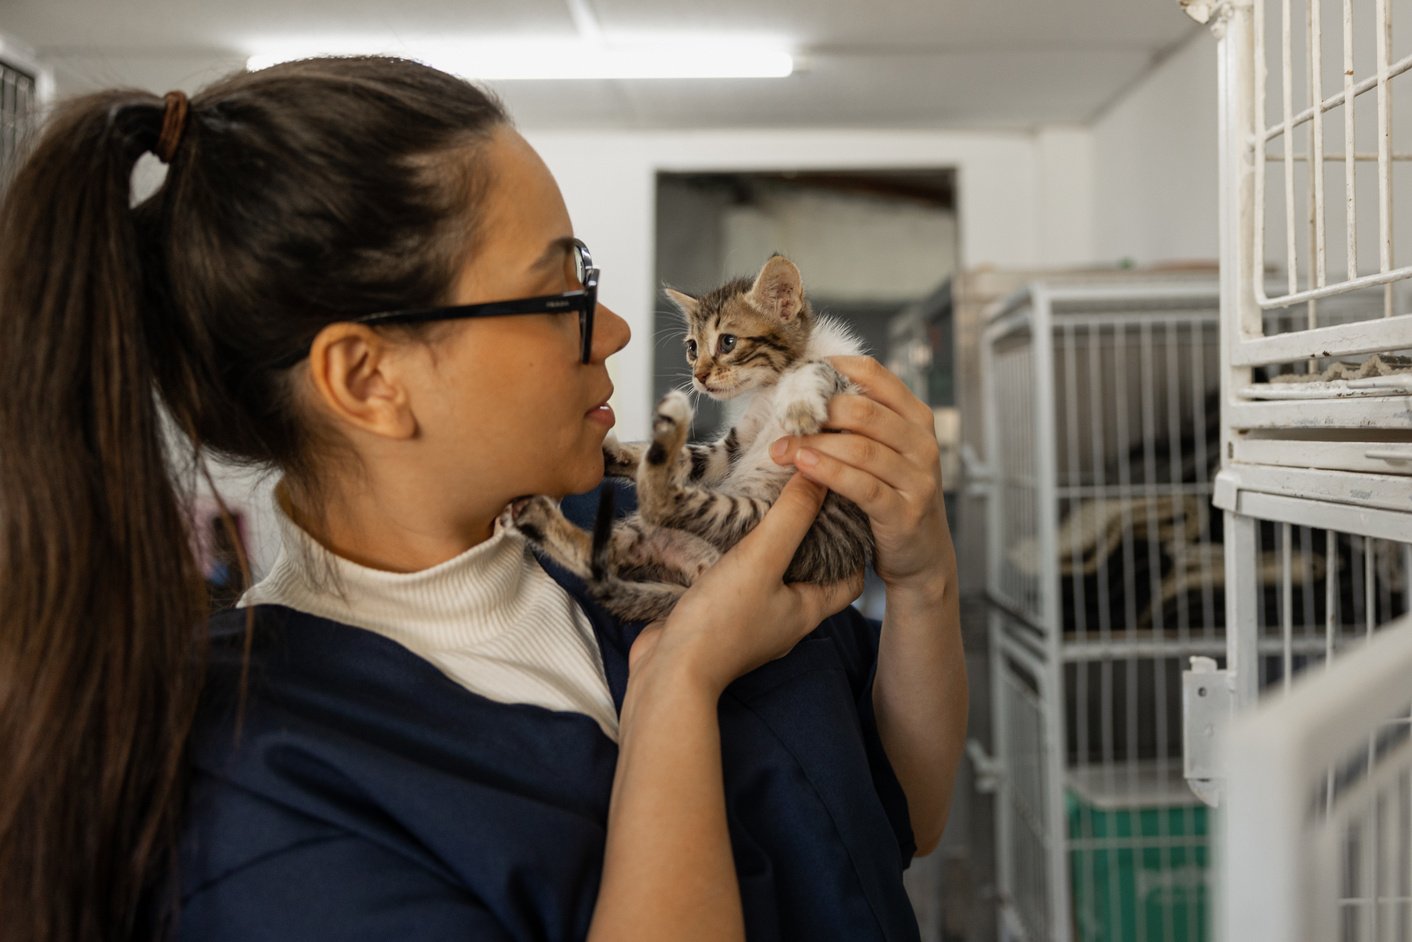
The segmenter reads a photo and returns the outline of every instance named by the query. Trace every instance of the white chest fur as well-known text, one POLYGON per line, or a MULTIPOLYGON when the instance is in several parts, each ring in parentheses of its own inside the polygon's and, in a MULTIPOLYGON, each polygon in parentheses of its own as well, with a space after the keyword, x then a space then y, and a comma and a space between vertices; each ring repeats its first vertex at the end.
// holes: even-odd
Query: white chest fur
POLYGON ((826 317, 819 317, 813 326, 805 357, 781 375, 776 384, 735 397, 726 409, 741 440, 751 442, 720 489, 727 492, 755 496, 774 494, 793 470, 789 465, 776 465, 769 453, 770 446, 786 433, 783 421, 786 410, 796 403, 813 403, 817 409, 825 407, 835 388, 831 371, 818 369, 818 363, 828 357, 861 355, 862 343, 843 325, 826 317))

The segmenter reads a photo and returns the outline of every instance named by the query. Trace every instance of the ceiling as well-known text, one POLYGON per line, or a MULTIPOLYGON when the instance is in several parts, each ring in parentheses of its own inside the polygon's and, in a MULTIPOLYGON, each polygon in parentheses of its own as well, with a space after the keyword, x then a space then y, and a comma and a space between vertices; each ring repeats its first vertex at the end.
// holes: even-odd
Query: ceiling
POLYGON ((1044 124, 1086 124, 1167 53, 1199 29, 1172 0, 418 0, 240 0, 5 0, 0 6, 0 34, 23 43, 54 68, 61 93, 115 84, 191 89, 241 64, 259 41, 294 36, 360 35, 380 44, 397 37, 571 37, 594 24, 608 37, 627 32, 748 33, 786 38, 797 51, 798 72, 784 80, 516 82, 495 85, 525 128, 613 127, 633 129, 839 127, 1030 129, 1044 124))

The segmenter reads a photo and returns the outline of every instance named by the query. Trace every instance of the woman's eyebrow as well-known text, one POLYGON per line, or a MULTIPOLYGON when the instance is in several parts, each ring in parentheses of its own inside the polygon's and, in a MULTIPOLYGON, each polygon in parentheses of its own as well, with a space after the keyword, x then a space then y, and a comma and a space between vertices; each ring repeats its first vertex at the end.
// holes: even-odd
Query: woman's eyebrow
POLYGON ((531 265, 532 270, 548 266, 552 262, 561 261, 566 253, 572 248, 574 241, 574 236, 561 236, 551 242, 543 254, 531 265))

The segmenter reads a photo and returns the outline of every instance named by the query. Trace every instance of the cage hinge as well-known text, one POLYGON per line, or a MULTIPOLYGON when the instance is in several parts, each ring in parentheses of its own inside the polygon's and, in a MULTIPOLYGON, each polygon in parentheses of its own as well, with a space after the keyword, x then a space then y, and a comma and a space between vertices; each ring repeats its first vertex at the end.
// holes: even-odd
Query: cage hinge
POLYGON ((973 766, 975 777, 974 786, 977 792, 989 794, 997 791, 1000 777, 1003 773, 1003 764, 990 754, 982 743, 975 739, 967 739, 966 752, 973 766))
POLYGON ((1233 713, 1235 698, 1234 676, 1230 671, 1218 669, 1213 658, 1197 656, 1191 658, 1191 668, 1183 672, 1184 774, 1192 791, 1206 804, 1215 807, 1219 805, 1225 777, 1219 750, 1219 741, 1233 713))
POLYGON ((1218 40, 1224 37, 1228 23, 1238 6, 1250 7, 1249 0, 1242 2, 1235 0, 1178 0, 1179 5, 1187 15, 1197 22, 1209 27, 1218 40))
POLYGON ((970 444, 961 444, 959 452, 963 485, 963 490, 970 494, 983 495, 989 493, 995 476, 994 469, 983 461, 970 444))

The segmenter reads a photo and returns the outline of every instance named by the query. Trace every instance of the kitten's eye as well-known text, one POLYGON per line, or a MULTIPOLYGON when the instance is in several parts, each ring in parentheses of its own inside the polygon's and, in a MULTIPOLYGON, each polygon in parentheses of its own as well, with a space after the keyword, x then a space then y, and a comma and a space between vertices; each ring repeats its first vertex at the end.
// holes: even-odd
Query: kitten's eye
POLYGON ((686 356, 689 361, 694 361, 697 357, 697 344, 695 340, 686 340, 686 356))
POLYGON ((721 353, 728 353, 732 351, 736 344, 737 339, 734 335, 726 334, 721 334, 718 340, 718 348, 721 353))

